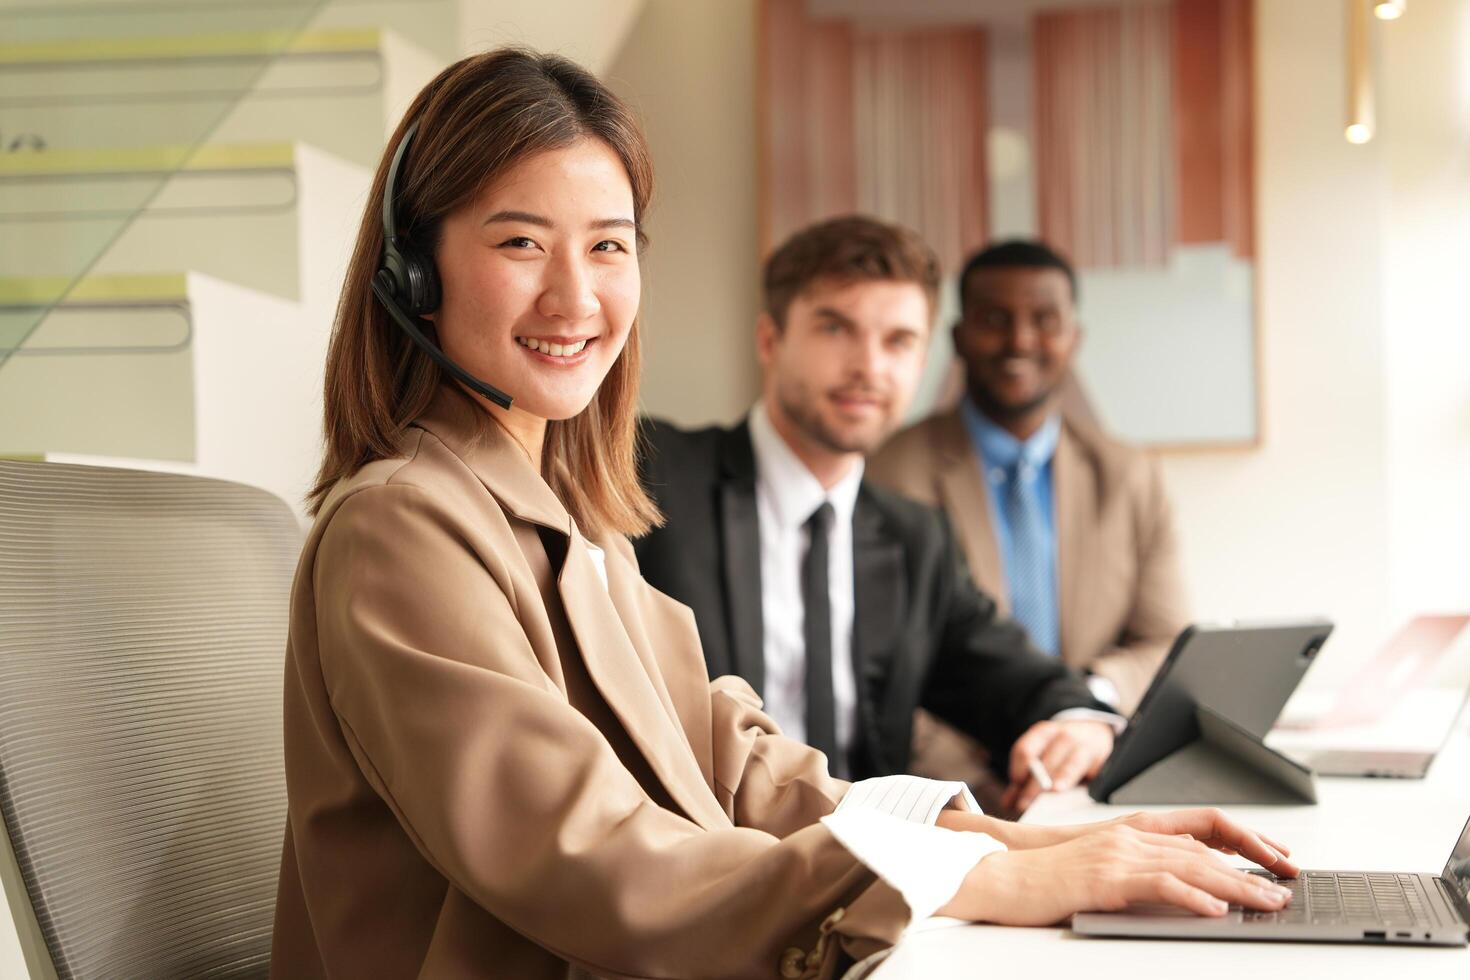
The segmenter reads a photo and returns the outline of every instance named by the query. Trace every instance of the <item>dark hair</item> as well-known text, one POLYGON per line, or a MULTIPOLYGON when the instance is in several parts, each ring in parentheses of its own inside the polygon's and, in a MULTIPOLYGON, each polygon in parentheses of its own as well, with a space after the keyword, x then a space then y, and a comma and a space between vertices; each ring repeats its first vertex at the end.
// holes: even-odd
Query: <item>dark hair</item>
POLYGON ((874 280, 911 281, 923 287, 931 314, 936 310, 940 278, 939 260, 933 250, 912 229, 862 216, 848 216, 823 221, 796 232, 770 255, 763 270, 763 310, 782 328, 791 302, 815 282, 829 280, 841 283, 874 280))
POLYGON ((989 246, 972 256, 963 267, 958 281, 960 306, 964 312, 968 297, 968 286, 973 273, 982 269, 1009 268, 1047 268, 1059 270, 1066 276, 1074 303, 1078 298, 1079 294, 1076 276, 1073 268, 1066 258, 1043 242, 1036 240, 1013 239, 989 246))
MULTIPOLYGON (((630 182, 639 234, 652 190, 652 160, 644 135, 629 108, 589 72, 565 58, 510 48, 470 56, 447 67, 414 98, 379 162, 345 278, 327 357, 324 396, 325 455, 308 500, 314 513, 334 484, 371 461, 395 456, 403 430, 424 412, 445 379, 439 367, 407 338, 373 296, 370 286, 383 250, 382 204, 390 161, 409 125, 420 124, 397 178, 397 232, 425 252, 437 246, 443 218, 477 196, 483 188, 528 158, 591 137, 602 141, 619 156, 630 182)), ((549 421, 543 451, 543 476, 584 532, 612 530, 632 537, 645 532, 660 518, 638 479, 636 465, 638 384, 640 376, 640 333, 636 319, 623 349, 589 406, 571 419, 549 421)))

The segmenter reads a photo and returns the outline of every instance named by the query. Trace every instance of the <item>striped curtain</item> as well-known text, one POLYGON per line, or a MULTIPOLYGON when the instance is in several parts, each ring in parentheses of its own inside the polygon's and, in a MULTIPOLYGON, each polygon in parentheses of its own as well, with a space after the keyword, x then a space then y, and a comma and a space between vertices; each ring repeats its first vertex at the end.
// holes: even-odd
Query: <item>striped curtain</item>
POLYGON ((934 246, 946 268, 952 269, 985 240, 986 44, 984 30, 968 27, 940 30, 870 29, 842 20, 810 20, 804 0, 762 0, 762 238, 767 250, 810 222, 858 211, 913 227, 934 246))
POLYGON ((1176 244, 1227 242, 1239 258, 1252 255, 1252 192, 1251 29, 1249 0, 1176 0, 1038 14, 1033 24, 1038 207, 1042 237, 1065 250, 1080 268, 1162 266, 1176 244))
POLYGON ((762 234, 765 249, 773 246, 817 218, 851 213, 858 209, 854 128, 855 120, 852 29, 844 22, 812 22, 807 19, 804 0, 767 0, 762 5, 762 69, 760 73, 762 122, 763 225, 762 234))
POLYGON ((976 29, 918 32, 864 32, 856 37, 854 57, 858 208, 918 229, 939 255, 944 268, 952 270, 984 242, 986 194, 985 137, 987 111, 985 33, 976 29))
POLYGON ((1064 251, 1081 268, 1164 265, 1173 239, 1174 213, 1171 172, 1172 147, 1170 6, 1154 4, 1043 13, 1036 17, 1033 29, 1035 88, 1037 188, 1041 237, 1064 251))

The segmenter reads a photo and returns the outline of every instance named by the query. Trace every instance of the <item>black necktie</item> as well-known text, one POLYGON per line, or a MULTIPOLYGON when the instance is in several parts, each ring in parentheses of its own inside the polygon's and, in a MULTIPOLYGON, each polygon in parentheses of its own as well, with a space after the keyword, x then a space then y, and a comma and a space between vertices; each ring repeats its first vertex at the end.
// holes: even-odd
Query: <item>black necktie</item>
POLYGON ((804 610, 804 632, 806 659, 806 722, 808 743, 827 755, 830 770, 837 774, 842 768, 836 739, 832 663, 831 614, 828 580, 829 566, 829 534, 834 512, 830 503, 824 502, 806 522, 809 538, 809 546, 802 566, 802 595, 804 610))

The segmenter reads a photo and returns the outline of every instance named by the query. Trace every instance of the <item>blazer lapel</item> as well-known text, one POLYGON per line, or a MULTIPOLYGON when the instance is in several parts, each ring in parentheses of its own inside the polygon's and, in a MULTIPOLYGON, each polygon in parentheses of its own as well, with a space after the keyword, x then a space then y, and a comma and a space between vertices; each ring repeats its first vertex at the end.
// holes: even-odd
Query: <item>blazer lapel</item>
POLYGON ((885 531, 882 517, 864 492, 859 491, 853 519, 854 620, 851 645, 857 692, 858 727, 871 763, 877 772, 885 769, 880 733, 880 715, 888 706, 874 703, 871 692, 884 690, 896 691, 903 686, 894 683, 888 675, 899 666, 893 662, 900 654, 899 632, 907 602, 907 581, 902 544, 885 531))
POLYGON ((959 412, 954 411, 936 420, 936 450, 940 457, 939 487, 943 505, 970 565, 970 571, 978 587, 996 601, 1002 613, 1009 613, 1009 592, 992 519, 990 497, 983 473, 983 463, 975 449, 959 412))
POLYGON ((441 391, 415 425, 433 433, 466 464, 507 512, 524 521, 548 528, 568 538, 567 554, 556 584, 569 626, 591 680, 671 798, 691 820, 707 828, 729 827, 729 822, 706 781, 678 718, 656 662, 630 639, 630 630, 641 633, 640 620, 624 621, 621 614, 636 604, 626 599, 630 584, 622 577, 617 556, 608 554, 608 585, 604 586, 581 534, 558 499, 533 468, 523 448, 456 391, 441 391), (623 608, 614 605, 614 594, 623 596, 623 608))
POLYGON ((764 655, 760 565, 760 547, 755 485, 755 463, 747 424, 742 423, 727 434, 722 449, 720 495, 720 522, 722 569, 725 579, 731 656, 734 671, 747 680, 759 696, 764 694, 764 655))
POLYGON ((1089 530, 1096 518, 1095 509, 1098 493, 1095 471, 1074 438, 1064 425, 1053 461, 1054 496, 1056 513, 1058 580, 1058 611, 1060 622, 1060 652, 1063 659, 1074 666, 1072 654, 1079 649, 1079 629, 1085 624, 1088 613, 1083 585, 1088 580, 1093 559, 1089 530))
POLYGON ((604 545, 608 558, 607 565, 609 594, 633 646, 648 671, 661 701, 695 758, 706 786, 713 786, 713 751, 709 676, 702 654, 697 626, 691 609, 649 587, 636 570, 617 550, 623 542, 615 540, 604 545))
POLYGON ((667 791, 689 818, 707 829, 728 826, 728 820, 702 775, 693 751, 683 731, 656 662, 632 641, 620 615, 634 604, 623 594, 621 607, 614 604, 613 594, 626 592, 627 582, 618 581, 614 557, 609 554, 609 583, 605 588, 579 531, 573 528, 558 585, 567 619, 594 684, 667 791))
POLYGON ((414 421, 413 427, 430 432, 467 466, 505 509, 522 520, 553 529, 565 535, 570 531, 571 519, 564 506, 534 468, 527 453, 514 438, 456 388, 446 385, 437 392, 424 414, 414 421))

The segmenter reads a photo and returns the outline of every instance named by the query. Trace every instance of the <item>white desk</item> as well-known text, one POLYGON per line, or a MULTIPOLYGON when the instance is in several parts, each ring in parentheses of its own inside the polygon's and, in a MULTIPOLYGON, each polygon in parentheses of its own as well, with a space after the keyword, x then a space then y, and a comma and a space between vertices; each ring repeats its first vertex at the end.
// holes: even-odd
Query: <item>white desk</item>
MULTIPOLYGON (((871 976, 876 979, 985 977, 1009 980, 1110 980, 1162 980, 1186 973, 1188 980, 1281 976, 1289 971, 1336 980, 1376 977, 1391 980, 1470 980, 1470 949, 1352 945, 1087 939, 1062 928, 1030 929, 969 925, 910 933, 871 976)), ((1470 736, 1463 723, 1423 781, 1319 779, 1318 806, 1232 807, 1232 815, 1288 845, 1303 868, 1440 872, 1470 812, 1470 736)), ((1051 825, 1097 821, 1140 809, 1097 805, 1081 789, 1045 796, 1026 814, 1025 822, 1051 825)))

